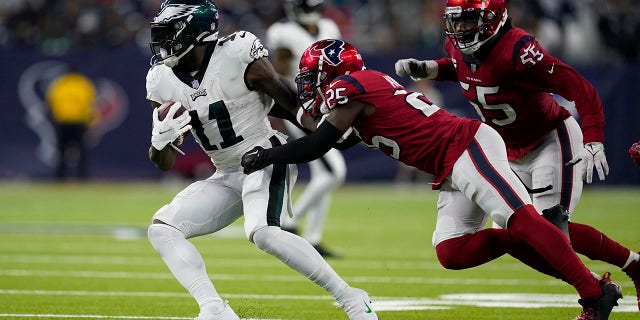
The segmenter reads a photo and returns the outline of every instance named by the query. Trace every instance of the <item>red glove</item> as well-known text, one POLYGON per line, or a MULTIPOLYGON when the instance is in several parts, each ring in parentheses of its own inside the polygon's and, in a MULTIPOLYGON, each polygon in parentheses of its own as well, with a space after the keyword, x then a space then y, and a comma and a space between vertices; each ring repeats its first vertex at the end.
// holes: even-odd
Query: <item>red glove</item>
POLYGON ((640 141, 635 143, 630 147, 629 152, 629 153, 632 159, 637 166, 640 166, 640 141))

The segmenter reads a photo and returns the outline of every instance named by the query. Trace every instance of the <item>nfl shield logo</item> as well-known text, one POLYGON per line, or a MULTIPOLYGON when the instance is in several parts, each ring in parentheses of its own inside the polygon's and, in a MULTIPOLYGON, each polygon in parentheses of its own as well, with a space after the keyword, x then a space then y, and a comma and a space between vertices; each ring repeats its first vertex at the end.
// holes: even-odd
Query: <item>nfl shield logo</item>
POLYGON ((194 79, 191 83, 193 89, 198 89, 199 85, 199 84, 198 80, 196 80, 194 79))

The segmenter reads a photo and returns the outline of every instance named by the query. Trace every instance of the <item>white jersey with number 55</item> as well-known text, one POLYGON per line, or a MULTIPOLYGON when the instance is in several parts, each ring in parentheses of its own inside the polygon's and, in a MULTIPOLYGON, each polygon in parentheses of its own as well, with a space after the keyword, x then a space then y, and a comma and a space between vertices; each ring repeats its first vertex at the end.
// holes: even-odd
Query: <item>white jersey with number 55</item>
POLYGON ((257 37, 250 32, 238 31, 217 41, 207 52, 209 56, 204 58, 203 69, 194 74, 181 73, 162 64, 153 65, 148 72, 146 80, 147 99, 161 104, 168 101, 182 102, 191 116, 192 134, 205 152, 209 155, 218 170, 236 170, 240 168, 240 158, 247 151, 266 140, 276 132, 271 127, 267 115, 274 101, 268 96, 248 88, 244 76, 248 65, 255 60, 268 56, 268 52, 257 37))

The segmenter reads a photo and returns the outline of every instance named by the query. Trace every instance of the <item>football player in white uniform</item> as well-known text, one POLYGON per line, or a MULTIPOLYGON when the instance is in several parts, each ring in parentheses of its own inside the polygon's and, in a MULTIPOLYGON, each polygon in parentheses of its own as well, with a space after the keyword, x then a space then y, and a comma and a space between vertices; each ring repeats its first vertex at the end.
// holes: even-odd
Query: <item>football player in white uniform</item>
MULTIPOLYGON (((320 10, 323 4, 323 0, 286 0, 284 4, 287 15, 287 20, 276 22, 267 29, 266 36, 266 44, 272 53, 272 60, 276 71, 294 83, 301 55, 308 46, 320 39, 341 39, 341 33, 335 22, 321 16, 320 10)), ((282 228, 298 234, 299 220, 307 216, 303 235, 316 249, 320 254, 326 257, 336 257, 336 255, 321 245, 324 224, 330 205, 331 191, 343 183, 346 175, 346 166, 342 154, 337 149, 332 149, 321 158, 310 162, 310 179, 306 187, 293 206, 293 217, 282 216, 282 228)), ((290 136, 295 139, 302 137, 305 133, 290 122, 284 122, 290 136)))
POLYGON ((270 147, 284 144, 286 137, 271 128, 267 114, 295 120, 296 102, 295 90, 273 68, 268 59, 268 54, 257 37, 247 31, 239 31, 218 40, 218 8, 209 0, 164 0, 158 14, 151 23, 151 46, 155 58, 146 79, 147 97, 154 107, 152 136, 149 156, 152 162, 162 170, 170 170, 175 160, 177 146, 182 135, 189 130, 205 152, 210 156, 217 170, 211 177, 192 184, 175 196, 173 200, 156 212, 148 229, 148 239, 173 274, 195 299, 200 308, 199 320, 238 320, 236 313, 218 294, 205 269, 204 261, 195 247, 187 238, 213 233, 227 226, 244 215, 244 228, 247 238, 260 249, 278 258, 286 264, 329 292, 345 310, 351 320, 377 320, 376 313, 371 311, 369 296, 364 290, 348 286, 304 238, 280 229, 280 215, 290 207, 289 192, 295 180, 295 168, 284 165, 270 166, 251 175, 244 175, 240 163, 242 154, 256 146, 270 147), (158 106, 169 101, 175 101, 162 121, 158 115, 158 106), (180 114, 176 113, 182 105, 187 111, 180 114))

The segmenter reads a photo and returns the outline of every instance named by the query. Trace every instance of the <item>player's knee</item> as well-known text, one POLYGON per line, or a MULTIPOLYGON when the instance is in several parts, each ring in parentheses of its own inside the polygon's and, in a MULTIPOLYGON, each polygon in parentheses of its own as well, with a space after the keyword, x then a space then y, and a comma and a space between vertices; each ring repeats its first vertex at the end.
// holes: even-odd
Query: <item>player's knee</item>
POLYGON ((251 234, 250 241, 254 242, 257 247, 261 250, 267 253, 271 254, 275 254, 275 243, 278 241, 280 233, 283 232, 279 227, 273 226, 264 226, 256 230, 251 234))
POLYGON ((160 247, 174 239, 180 238, 184 239, 185 235, 181 231, 158 220, 154 220, 154 222, 148 228, 147 232, 147 236, 149 241, 156 250, 160 247))
POLYGON ((454 239, 450 239, 440 242, 435 248, 438 260, 442 266, 446 269, 454 270, 458 270, 465 269, 465 261, 463 261, 464 257, 460 254, 459 247, 459 239, 455 238, 454 239))

